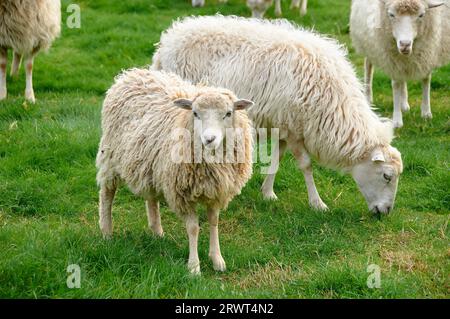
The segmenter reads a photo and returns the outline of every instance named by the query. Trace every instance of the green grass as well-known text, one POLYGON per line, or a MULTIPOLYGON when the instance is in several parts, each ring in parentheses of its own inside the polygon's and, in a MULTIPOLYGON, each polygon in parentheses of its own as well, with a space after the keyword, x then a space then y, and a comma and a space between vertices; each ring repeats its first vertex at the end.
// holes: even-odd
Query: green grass
MULTIPOLYGON (((410 83, 411 112, 404 115, 405 127, 397 132, 395 144, 403 154, 405 169, 400 182, 395 212, 379 221, 368 212, 364 200, 350 177, 316 166, 315 175, 319 191, 331 210, 325 213, 314 212, 308 206, 306 188, 292 156, 284 158, 276 183, 277 202, 263 202, 259 189, 263 179, 258 170, 243 191, 221 216, 220 228, 222 250, 229 269, 223 274, 214 272, 207 256, 208 242, 207 223, 203 214, 199 250, 203 274, 195 279, 186 272, 188 245, 183 223, 163 205, 162 216, 166 237, 158 240, 147 231, 143 201, 124 189, 119 192, 114 207, 114 240, 103 241, 97 224, 97 192, 94 162, 100 135, 100 110, 104 93, 121 69, 149 64, 161 32, 179 16, 216 13, 250 15, 243 1, 233 0, 224 5, 208 0, 206 8, 192 9, 188 0, 134 0, 130 1, 78 0, 82 10, 82 29, 65 29, 48 54, 40 54, 36 61, 35 76, 36 105, 23 103, 24 75, 22 70, 19 80, 8 79, 8 99, 0 103, 0 298, 146 298, 217 297, 408 298, 423 297, 448 298, 450 294, 449 210, 450 206, 449 143, 450 65, 435 71, 432 86, 433 121, 420 119, 420 84, 410 83), (69 264, 79 264, 82 272, 81 289, 67 289, 66 269, 69 264), (367 265, 373 263, 381 267, 381 289, 367 288, 367 265)), ((283 3, 285 17, 339 39, 349 47, 351 57, 361 76, 363 59, 352 52, 348 32, 349 1, 311 1, 308 15, 303 18, 288 10, 288 0, 283 3)), ((375 102, 382 116, 392 116, 392 99, 389 78, 377 71, 374 84, 375 102)), ((64 13, 70 1, 63 2, 64 13)), ((267 15, 273 18, 273 7, 267 15)))

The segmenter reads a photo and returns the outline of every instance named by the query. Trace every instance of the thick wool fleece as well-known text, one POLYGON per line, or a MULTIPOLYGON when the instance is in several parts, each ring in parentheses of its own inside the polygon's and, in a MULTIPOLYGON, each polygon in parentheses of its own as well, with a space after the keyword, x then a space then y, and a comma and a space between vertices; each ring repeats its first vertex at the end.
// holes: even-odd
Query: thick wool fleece
MULTIPOLYGON (((426 14, 423 19, 422 25, 414 42, 412 54, 408 56, 400 55, 394 38, 384 2, 377 0, 353 0, 350 26, 352 41, 357 52, 367 57, 369 61, 382 70, 392 79, 398 81, 421 80, 427 77, 433 70, 450 62, 450 4, 448 3, 439 7, 427 10, 426 14), (377 23, 368 23, 368 16, 373 16, 377 23)), ((425 7, 425 0, 386 0, 387 5, 393 5, 400 14, 416 14, 420 3, 425 7)))
MULTIPOLYGON (((98 175, 97 180, 101 186, 124 181, 133 192, 144 197, 148 194, 165 198, 170 208, 180 214, 192 213, 199 202, 220 209, 225 208, 231 199, 240 192, 252 174, 252 145, 251 124, 245 111, 234 111, 234 128, 241 128, 244 136, 235 146, 234 153, 240 147, 244 150, 245 160, 241 163, 181 163, 174 162, 171 157, 174 145, 173 130, 177 128, 184 128, 190 131, 193 137, 193 116, 191 112, 173 105, 173 101, 180 98, 195 99, 201 97, 214 99, 219 95, 223 99, 238 100, 233 93, 225 89, 195 86, 183 81, 177 75, 140 69, 131 69, 117 77, 115 83, 108 92, 103 106, 102 117, 102 127, 103 133, 97 158, 98 175)), ((185 154, 189 149, 182 150, 185 154)))
POLYGON ((285 20, 267 21, 217 15, 202 17, 189 17, 176 22, 162 34, 158 49, 153 58, 153 69, 175 72, 183 78, 193 81, 206 81, 212 85, 219 85, 234 91, 238 95, 245 96, 253 100, 256 105, 248 112, 256 127, 279 128, 298 139, 303 140, 308 153, 317 158, 321 164, 337 168, 349 167, 365 158, 376 146, 388 146, 393 136, 392 124, 388 121, 382 121, 372 110, 363 92, 362 87, 348 58, 347 53, 336 41, 298 27, 285 20))
POLYGON ((24 55, 43 50, 47 50, 51 45, 55 38, 59 36, 61 28, 61 5, 59 0, 0 0, 0 47, 12 48, 16 53, 24 55))

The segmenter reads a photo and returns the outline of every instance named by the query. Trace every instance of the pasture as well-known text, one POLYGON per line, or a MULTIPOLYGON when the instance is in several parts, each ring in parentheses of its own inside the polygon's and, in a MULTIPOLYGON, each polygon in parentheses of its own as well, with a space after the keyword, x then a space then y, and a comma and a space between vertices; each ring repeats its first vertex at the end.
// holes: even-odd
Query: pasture
MULTIPOLYGON (((63 33, 47 54, 40 54, 35 61, 34 85, 37 101, 35 105, 24 102, 24 69, 17 80, 8 77, 8 98, 0 103, 0 298, 450 298, 450 243, 449 239, 450 185, 449 167, 450 153, 450 64, 434 72, 432 84, 432 121, 424 121, 420 116, 421 87, 419 83, 409 83, 411 112, 404 114, 404 127, 396 131, 395 145, 402 153, 404 165, 394 211, 379 220, 369 213, 365 201, 350 176, 315 165, 315 180, 322 198, 331 210, 324 213, 309 209, 303 177, 290 153, 284 158, 274 187, 279 199, 275 202, 263 201, 260 189, 263 179, 255 163, 255 174, 242 192, 221 215, 219 226, 222 252, 229 269, 224 273, 215 273, 208 258, 208 231, 206 215, 202 214, 199 247, 202 275, 196 279, 186 271, 188 244, 184 223, 163 205, 161 215, 166 237, 158 239, 148 231, 144 202, 123 188, 118 192, 113 210, 114 238, 110 241, 103 241, 98 225, 98 192, 95 179, 95 159, 100 136, 100 112, 104 94, 120 70, 149 64, 160 34, 176 17, 199 14, 251 15, 243 0, 230 0, 228 4, 221 4, 216 0, 207 0, 205 8, 192 8, 188 0, 135 0, 129 1, 79 0, 82 21, 80 29, 69 29, 66 24, 68 0, 63 0, 63 33), (81 269, 81 288, 68 289, 66 267, 77 263, 81 269), (381 288, 369 288, 367 266, 377 264, 381 271, 381 288)), ((290 1, 283 1, 283 17, 336 38, 349 48, 351 59, 363 77, 363 58, 355 54, 350 42, 348 28, 350 1, 310 0, 307 16, 302 18, 288 8, 290 1)), ((379 114, 392 117, 392 96, 389 78, 377 71, 374 80, 374 99, 379 114)), ((273 6, 267 13, 268 18, 274 18, 273 6)))

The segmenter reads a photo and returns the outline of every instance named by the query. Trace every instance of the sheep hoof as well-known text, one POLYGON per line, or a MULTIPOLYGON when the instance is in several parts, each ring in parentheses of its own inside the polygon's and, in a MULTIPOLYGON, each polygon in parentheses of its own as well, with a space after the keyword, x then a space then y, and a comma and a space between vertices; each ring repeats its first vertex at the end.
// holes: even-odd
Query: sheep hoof
POLYGON ((329 209, 325 203, 319 198, 310 202, 310 206, 315 210, 320 211, 328 211, 329 209))
POLYGON ((220 255, 211 255, 210 257, 212 261, 214 270, 217 271, 224 272, 226 269, 226 264, 222 256, 220 255))
POLYGON ((200 267, 200 263, 198 261, 194 263, 188 263, 188 268, 191 274, 197 276, 201 275, 200 267))
POLYGON ((410 109, 410 107, 408 103, 404 103, 401 107, 402 111, 405 112, 409 111, 410 109))
POLYGON ((103 233, 103 239, 106 240, 111 240, 112 238, 112 234, 110 233, 103 233))
POLYGON ((305 16, 307 13, 307 11, 305 10, 301 10, 300 12, 300 16, 305 16))
POLYGON ((275 11, 275 16, 277 17, 281 17, 282 16, 282 12, 280 11, 275 11))
POLYGON ((2 100, 6 98, 7 97, 7 93, 6 90, 0 90, 0 100, 2 100))
POLYGON ((29 101, 29 102, 34 104, 36 102, 34 92, 32 91, 26 91, 25 96, 26 100, 29 101))
POLYGON ((276 194, 275 194, 273 190, 272 191, 264 192, 263 190, 263 196, 265 200, 271 200, 275 201, 279 199, 278 198, 276 194))
POLYGON ((153 233, 154 234, 159 237, 163 238, 164 236, 164 232, 162 228, 163 227, 154 227, 150 226, 150 228, 153 233))
POLYGON ((432 113, 428 111, 426 112, 422 112, 421 114, 422 118, 427 119, 432 119, 432 113))
POLYGON ((393 127, 395 128, 399 128, 403 127, 403 121, 401 120, 393 120, 393 127))

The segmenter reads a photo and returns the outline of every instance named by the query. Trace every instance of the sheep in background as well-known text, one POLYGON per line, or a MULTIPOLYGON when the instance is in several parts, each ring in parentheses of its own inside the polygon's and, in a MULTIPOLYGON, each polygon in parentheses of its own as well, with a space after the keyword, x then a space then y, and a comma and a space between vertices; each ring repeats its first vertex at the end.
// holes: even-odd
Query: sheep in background
POLYGON ((372 86, 373 66, 377 66, 392 79, 394 102, 393 122, 395 127, 403 127, 402 111, 408 111, 410 107, 408 103, 407 80, 422 80, 423 96, 421 108, 421 114, 423 118, 431 118, 430 94, 431 74, 434 69, 450 62, 450 8, 445 5, 445 1, 429 0, 353 0, 350 22, 351 37, 356 51, 365 56, 365 77, 367 97, 371 103, 373 99, 372 86))
MULTIPOLYGON (((205 4, 205 0, 192 0, 192 6, 195 7, 203 7, 205 4)), ((225 3, 229 0, 219 0, 220 3, 225 3)))
POLYGON ((206 77, 211 84, 229 88, 237 94, 251 98, 256 104, 248 112, 256 128, 280 128, 279 152, 272 154, 272 174, 268 174, 262 187, 264 198, 277 199, 273 189, 275 173, 284 151, 288 148, 293 152, 304 175, 308 192, 309 203, 314 208, 322 210, 327 209, 317 191, 313 178, 310 154, 323 165, 340 169, 352 174, 372 211, 387 213, 393 208, 399 176, 402 171, 402 162, 400 153, 390 145, 393 132, 392 123, 384 122, 373 112, 364 94, 363 89, 343 48, 333 40, 302 29, 284 20, 273 21, 216 15, 204 17, 190 17, 176 22, 162 34, 158 48, 153 58, 152 69, 175 72, 183 78, 196 82, 206 77))
POLYGON ((116 190, 121 181, 125 182, 133 192, 146 200, 149 226, 159 237, 163 235, 159 210, 159 200, 165 198, 169 207, 184 219, 188 231, 190 249, 188 266, 192 273, 201 273, 197 249, 199 226, 196 208, 198 204, 206 204, 210 226, 210 257, 216 270, 224 271, 226 267, 220 251, 218 232, 218 218, 220 209, 225 209, 234 196, 238 194, 252 174, 252 145, 251 124, 244 110, 253 104, 249 101, 237 99, 235 95, 228 90, 201 86, 194 86, 183 81, 176 75, 139 69, 132 69, 120 75, 108 92, 103 105, 102 118, 102 136, 97 157, 97 180, 100 187, 99 224, 105 238, 112 235, 111 207, 116 190), (206 161, 204 156, 192 158, 193 147, 204 145, 205 149, 219 153, 226 133, 227 148, 222 148, 227 157, 227 161, 206 161), (183 129, 189 133, 185 140, 179 143, 176 129, 183 129), (230 140, 229 129, 236 129, 236 139, 230 140), (229 141, 235 141, 229 149, 229 141))
MULTIPOLYGON (((273 4, 274 0, 247 0, 247 4, 248 8, 252 11, 252 17, 259 18, 263 18, 265 13, 273 4)), ((300 15, 302 16, 307 13, 307 0, 292 0, 291 5, 291 9, 300 8, 300 15)), ((278 17, 282 17, 281 0, 275 0, 275 15, 278 17)))
POLYGON ((11 76, 16 76, 20 67, 22 56, 25 60, 26 82, 25 98, 34 104, 35 100, 32 79, 32 74, 34 58, 39 51, 49 49, 55 38, 59 36, 60 32, 61 10, 61 5, 59 0, 2 0, 0 3, 0 100, 7 97, 6 79, 7 57, 8 49, 12 49, 14 53, 11 71, 11 76))

